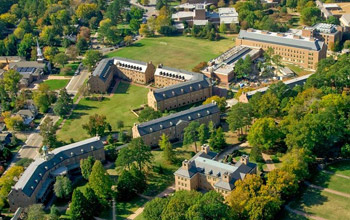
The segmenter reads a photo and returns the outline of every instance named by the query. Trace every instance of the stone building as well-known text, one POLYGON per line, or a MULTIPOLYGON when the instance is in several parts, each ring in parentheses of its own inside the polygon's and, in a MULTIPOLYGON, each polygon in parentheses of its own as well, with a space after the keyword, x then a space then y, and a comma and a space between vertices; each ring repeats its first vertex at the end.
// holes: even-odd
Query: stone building
POLYGON ((148 63, 119 57, 110 58, 104 59, 100 61, 90 77, 88 81, 89 90, 94 93, 105 93, 109 88, 114 77, 117 77, 127 81, 129 81, 141 84, 146 84, 154 80, 154 76, 155 66, 150 62, 148 63))
MULTIPOLYGON (((159 85, 165 85, 166 83, 173 84, 164 88, 156 89, 150 89, 148 96, 148 106, 152 107, 153 109, 161 111, 174 109, 180 107, 206 100, 207 98, 212 96, 212 84, 209 78, 202 74, 196 73, 192 73, 189 81, 185 81, 181 83, 175 84, 174 83, 183 81, 177 79, 174 77, 162 77, 156 76, 157 81, 159 85)), ((185 76, 181 76, 181 73, 178 73, 179 76, 186 78, 185 76)))
POLYGON ((190 122, 195 121, 199 122, 201 124, 203 123, 208 124, 211 120, 216 127, 220 122, 220 111, 216 104, 212 104, 203 105, 196 107, 160 118, 143 123, 139 124, 135 124, 132 129, 133 138, 141 137, 146 145, 153 146, 157 146, 162 134, 166 134, 171 141, 183 139, 183 130, 187 127, 190 122))
POLYGON ((43 203, 47 202, 52 194, 53 185, 55 181, 55 177, 61 175, 68 175, 76 173, 80 173, 80 160, 89 157, 87 156, 92 156, 97 160, 105 161, 105 153, 103 144, 99 137, 94 137, 89 139, 54 149, 50 153, 44 145, 43 150, 44 153, 42 157, 35 159, 24 172, 10 192, 8 196, 10 209, 13 213, 17 208, 21 207, 23 208, 36 203, 43 203))
POLYGON ((236 46, 244 45, 244 46, 260 48, 264 50, 270 48, 274 49, 274 53, 279 55, 282 57, 282 61, 295 64, 303 67, 309 69, 314 69, 313 70, 317 68, 317 64, 321 59, 326 58, 327 46, 324 42, 319 40, 312 37, 305 37, 288 33, 277 33, 273 32, 250 29, 246 30, 241 30, 236 40, 236 46))
POLYGON ((155 71, 154 78, 154 82, 155 86, 160 88, 177 84, 192 80, 193 78, 197 77, 198 73, 191 72, 184 70, 167 67, 160 64, 155 71))
POLYGON ((305 27, 302 31, 302 37, 313 38, 313 37, 325 42, 327 45, 328 50, 329 50, 342 40, 342 27, 333 24, 319 23, 311 27, 305 27))
POLYGON ((225 197, 234 189, 236 180, 243 180, 247 174, 257 174, 256 164, 249 162, 249 158, 247 155, 243 155, 235 165, 226 164, 215 160, 217 153, 211 152, 208 145, 203 145, 200 152, 199 152, 189 160, 183 161, 182 166, 174 173, 175 179, 175 190, 200 190, 205 191, 214 190, 220 193, 225 197))

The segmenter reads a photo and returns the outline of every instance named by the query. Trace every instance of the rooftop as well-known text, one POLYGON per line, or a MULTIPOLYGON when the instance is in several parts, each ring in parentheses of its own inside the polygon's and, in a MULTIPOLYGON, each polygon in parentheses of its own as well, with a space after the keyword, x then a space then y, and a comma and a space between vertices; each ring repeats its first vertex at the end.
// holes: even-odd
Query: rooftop
POLYGON ((321 23, 317 23, 319 24, 315 24, 312 28, 318 31, 319 32, 323 33, 328 34, 336 33, 337 31, 337 26, 333 24, 321 23))
POLYGON ((312 39, 305 37, 297 36, 290 33, 280 33, 264 31, 252 29, 247 29, 249 30, 241 30, 238 37, 240 39, 244 39, 256 41, 265 43, 276 44, 284 46, 294 47, 304 49, 317 51, 321 50, 324 44, 325 43, 316 39, 312 39))

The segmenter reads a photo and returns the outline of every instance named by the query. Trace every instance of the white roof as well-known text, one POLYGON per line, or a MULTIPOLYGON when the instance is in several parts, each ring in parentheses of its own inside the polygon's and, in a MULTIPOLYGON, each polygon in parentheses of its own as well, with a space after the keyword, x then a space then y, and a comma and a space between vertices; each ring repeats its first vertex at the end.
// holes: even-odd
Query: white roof
POLYGON ((208 22, 208 20, 193 20, 193 24, 196 25, 206 25, 208 22))
POLYGON ((238 24, 239 22, 238 17, 220 17, 220 23, 229 24, 234 23, 238 24))
POLYGON ((221 14, 230 14, 232 16, 238 16, 238 14, 235 9, 236 8, 230 7, 226 7, 228 8, 220 8, 219 7, 218 12, 221 16, 221 14))
POLYGON ((324 4, 322 5, 326 8, 337 8, 340 6, 338 4, 330 3, 326 3, 328 4, 324 4))
POLYGON ((131 60, 124 58, 118 57, 114 57, 113 60, 115 66, 116 64, 117 66, 121 64, 127 65, 126 66, 121 68, 126 68, 127 70, 128 66, 127 68, 128 64, 129 66, 141 68, 139 71, 141 72, 145 72, 147 68, 147 64, 144 62, 137 61, 131 60))
POLYGON ((349 26, 350 22, 350 14, 343 14, 341 18, 340 17, 340 21, 343 25, 348 26, 349 26))
POLYGON ((182 70, 173 68, 165 67, 158 67, 155 72, 155 73, 156 76, 160 76, 165 77, 172 78, 171 76, 167 76, 167 74, 170 75, 177 75, 185 78, 183 79, 186 81, 192 80, 191 79, 195 76, 189 72, 182 70), (162 74, 159 73, 163 72, 162 73, 162 74))
POLYGON ((194 12, 188 11, 180 11, 182 12, 178 12, 174 14, 172 14, 172 19, 176 19, 183 18, 192 17, 194 16, 194 12))

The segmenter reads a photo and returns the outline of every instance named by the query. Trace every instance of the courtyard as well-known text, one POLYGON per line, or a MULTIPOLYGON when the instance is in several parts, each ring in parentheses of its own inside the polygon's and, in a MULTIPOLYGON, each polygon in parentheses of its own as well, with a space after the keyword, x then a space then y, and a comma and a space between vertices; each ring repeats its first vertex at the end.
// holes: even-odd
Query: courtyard
POLYGON ((101 101, 95 101, 85 98, 81 99, 69 119, 66 120, 62 128, 58 132, 57 137, 59 141, 68 142, 72 139, 75 141, 79 141, 90 137, 84 129, 83 131, 82 125, 88 122, 90 115, 97 114, 104 115, 107 117, 107 121, 111 124, 112 128, 115 130, 117 120, 123 120, 126 128, 131 128, 134 122, 137 122, 137 118, 130 110, 143 104, 147 103, 147 95, 148 89, 142 87, 136 86, 121 82, 113 95, 107 96, 101 101))
POLYGON ((107 54, 108 57, 118 56, 147 62, 152 61, 156 65, 161 63, 166 66, 188 70, 190 70, 199 63, 204 61, 206 62, 218 56, 235 45, 234 41, 232 40, 232 36, 227 36, 219 41, 212 41, 183 36, 178 36, 176 37, 162 37, 146 38, 138 41, 130 46, 107 54))

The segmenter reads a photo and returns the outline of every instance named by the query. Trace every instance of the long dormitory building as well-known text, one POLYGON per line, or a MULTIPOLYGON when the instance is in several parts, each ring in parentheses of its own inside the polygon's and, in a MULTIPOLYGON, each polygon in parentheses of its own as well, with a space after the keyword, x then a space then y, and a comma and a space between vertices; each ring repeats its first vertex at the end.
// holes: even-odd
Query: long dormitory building
POLYGON ((321 59, 326 58, 327 46, 324 42, 319 40, 312 37, 306 37, 292 34, 288 33, 277 33, 273 32, 250 29, 246 30, 241 30, 237 39, 236 40, 236 45, 238 46, 243 45, 253 47, 261 48, 266 51, 269 48, 274 48, 274 53, 281 56, 283 61, 295 64, 303 67, 309 69, 316 69, 318 63, 321 59))
POLYGON ((196 107, 160 118, 143 123, 139 124, 135 124, 132 129, 133 138, 141 137, 146 145, 153 146, 158 145, 159 140, 162 135, 165 134, 168 136, 171 141, 183 139, 183 130, 187 127, 190 122, 195 121, 199 122, 201 124, 208 124, 211 120, 214 126, 219 125, 220 121, 220 112, 216 104, 209 104, 203 105, 196 107))

